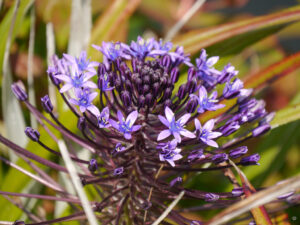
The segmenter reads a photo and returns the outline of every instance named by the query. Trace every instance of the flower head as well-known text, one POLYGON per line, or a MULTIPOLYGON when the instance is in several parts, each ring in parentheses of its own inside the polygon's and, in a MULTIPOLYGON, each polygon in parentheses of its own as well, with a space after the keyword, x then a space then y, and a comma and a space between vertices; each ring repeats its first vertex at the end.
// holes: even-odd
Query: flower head
MULTIPOLYGON (((81 170, 78 174, 83 185, 91 185, 101 196, 93 200, 94 211, 112 220, 107 223, 126 223, 128 218, 133 224, 152 224, 166 206, 184 190, 184 198, 210 202, 203 208, 230 205, 242 194, 240 190, 218 193, 213 193, 191 188, 185 182, 188 175, 201 171, 220 170, 229 158, 242 166, 256 165, 260 157, 257 153, 246 157, 247 150, 246 146, 238 147, 245 139, 262 135, 270 129, 269 123, 273 115, 266 112, 264 102, 253 99, 251 90, 243 89, 243 82, 237 78, 237 71, 229 64, 221 71, 213 68, 219 57, 208 57, 204 49, 196 62, 196 66, 193 65, 191 59, 181 45, 172 50, 172 42, 157 41, 152 38, 145 40, 140 37, 129 45, 119 42, 103 42, 101 46, 93 46, 103 54, 103 62, 91 62, 84 51, 77 57, 65 54, 61 60, 54 55, 52 64, 48 69, 48 74, 77 120, 77 131, 69 130, 46 94, 41 100, 42 106, 55 122, 53 123, 28 102, 27 94, 19 85, 13 84, 12 89, 17 98, 22 101, 39 121, 44 121, 55 128, 67 142, 71 159, 81 170), (225 106, 219 102, 232 98, 236 100, 224 114, 217 110, 225 106), (202 126, 199 120, 210 111, 216 111, 217 116, 210 114, 211 118, 202 126), (92 154, 92 158, 84 159, 75 149, 89 150, 92 154), (221 84, 226 84, 222 94, 218 96, 221 84), (187 71, 186 80, 182 82, 183 78, 181 70, 187 71), (91 79, 95 74, 98 78, 97 85, 91 79), (146 218, 140 215, 143 210, 147 210, 146 218), (235 133, 234 137, 218 139, 235 133), (242 129, 247 122, 247 129, 242 129), (129 215, 123 216, 127 210, 129 215), (178 84, 179 79, 182 83, 178 84)), ((41 163, 60 172, 69 173, 63 165, 56 164, 60 160, 50 161, 42 158, 11 142, 0 135, 0 141, 21 155, 41 163)), ((43 142, 43 134, 29 127, 25 131, 26 135, 38 145, 58 157, 62 155, 43 142)), ((169 214, 173 224, 200 224, 200 222, 190 220, 174 210, 169 214)), ((48 178, 42 183, 62 194, 61 186, 48 178)), ((76 208, 81 208, 76 199, 71 199, 76 208)), ((63 190, 64 198, 72 195, 63 190)), ((56 135, 49 134, 57 141, 56 135)), ((44 179, 44 175, 38 179, 44 179)))

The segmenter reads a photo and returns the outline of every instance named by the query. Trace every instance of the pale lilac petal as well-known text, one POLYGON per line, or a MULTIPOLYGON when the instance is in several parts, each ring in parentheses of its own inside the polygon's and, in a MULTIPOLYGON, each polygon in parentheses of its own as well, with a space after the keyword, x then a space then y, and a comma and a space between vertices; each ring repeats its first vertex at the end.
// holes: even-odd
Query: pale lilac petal
POLYGON ((96 75, 94 72, 85 72, 83 76, 84 76, 83 82, 85 82, 96 75))
POLYGON ((124 119, 124 117, 121 111, 118 110, 117 114, 118 118, 118 119, 121 123, 124 119))
POLYGON ((171 109, 167 106, 166 105, 165 111, 165 115, 168 121, 171 123, 172 119, 173 121, 174 115, 174 114, 171 109))
POLYGON ((127 123, 129 122, 131 127, 135 122, 138 116, 138 112, 136 110, 132 112, 128 115, 128 116, 126 120, 126 124, 127 123))
POLYGON ((210 119, 212 120, 207 121, 203 127, 203 129, 210 131, 213 129, 215 121, 213 120, 215 119, 210 119))
POLYGON ((85 82, 82 86, 83 87, 95 89, 97 88, 97 86, 94 82, 90 81, 85 82))
POLYGON ((169 127, 169 123, 170 124, 168 120, 164 117, 160 115, 158 115, 158 117, 161 122, 162 123, 166 126, 169 127))
POLYGON ((166 161, 173 167, 175 167, 175 164, 173 160, 167 159, 166 161))
POLYGON ((88 106, 87 108, 91 113, 97 117, 100 115, 99 109, 95 106, 93 105, 88 106))
POLYGON ((69 102, 72 104, 77 105, 80 103, 78 101, 72 98, 70 100, 69 98, 69 102))
POLYGON ((110 125, 116 129, 119 129, 119 123, 111 119, 109 119, 109 123, 112 124, 110 125))
POLYGON ((207 92, 204 86, 201 86, 199 90, 199 101, 201 102, 205 99, 207 98, 207 92))
POLYGON ((157 142, 158 141, 162 140, 170 136, 171 134, 172 133, 168 130, 164 130, 160 132, 157 138, 157 142))
POLYGON ((173 157, 173 161, 176 161, 182 158, 182 155, 178 154, 173 157))
POLYGON ((65 75, 55 75, 55 79, 56 78, 60 80, 64 81, 68 83, 71 83, 72 81, 72 80, 69 76, 65 75))
POLYGON ((218 145, 215 141, 211 140, 207 140, 205 143, 210 146, 215 147, 216 147, 217 149, 218 145))
POLYGON ((95 99, 98 94, 97 92, 92 92, 94 93, 89 94, 88 98, 89 102, 91 102, 95 99))
POLYGON ((86 111, 86 107, 82 106, 78 107, 80 108, 80 110, 82 113, 86 111))
POLYGON ((218 59, 219 61, 219 56, 213 56, 215 57, 210 57, 207 61, 206 63, 208 67, 210 67, 217 63, 218 59))
POLYGON ((181 137, 179 132, 174 132, 172 133, 175 138, 178 142, 179 144, 181 141, 181 137))
POLYGON ((212 132, 208 134, 208 139, 214 139, 221 136, 223 134, 220 132, 212 132))
POLYGON ((186 125, 186 123, 189 119, 191 117, 191 113, 190 115, 189 113, 184 115, 178 120, 178 122, 179 120, 182 127, 185 123, 186 125))
POLYGON ((159 154, 159 157, 160 161, 165 161, 165 160, 162 154, 159 154))
POLYGON ((132 130, 130 131, 134 132, 140 129, 141 127, 141 125, 134 125, 133 127, 132 125, 132 130))
POLYGON ((92 61, 94 62, 90 62, 89 65, 89 67, 95 67, 99 66, 100 63, 96 62, 92 61))
POLYGON ((201 132, 202 127, 200 121, 197 119, 194 120, 195 124, 196 130, 200 130, 201 132))
POLYGON ((185 129, 183 130, 181 130, 180 133, 182 135, 189 138, 194 138, 197 136, 195 134, 185 129))
POLYGON ((72 85, 67 83, 68 84, 66 84, 60 89, 60 93, 63 93, 69 90, 73 87, 72 85))
POLYGON ((130 133, 124 133, 124 135, 125 139, 130 140, 132 137, 130 133))
POLYGON ((63 57, 68 61, 75 64, 76 62, 74 57, 68 54, 63 54, 63 57))
POLYGON ((99 51, 102 51, 102 48, 101 47, 94 44, 92 44, 92 47, 99 51))

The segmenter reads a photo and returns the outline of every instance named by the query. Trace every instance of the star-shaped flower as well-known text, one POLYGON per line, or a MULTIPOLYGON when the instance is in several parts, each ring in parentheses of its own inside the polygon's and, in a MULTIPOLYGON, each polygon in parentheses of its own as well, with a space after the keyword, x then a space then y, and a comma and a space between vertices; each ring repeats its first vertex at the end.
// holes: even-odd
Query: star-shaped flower
POLYGON ((160 115, 158 117, 161 122, 166 126, 168 127, 168 129, 161 131, 157 138, 157 141, 163 140, 171 135, 173 135, 178 142, 179 144, 181 141, 181 135, 189 138, 193 138, 197 137, 191 132, 185 129, 184 130, 184 126, 187 122, 191 116, 192 115, 188 113, 184 115, 176 121, 175 122, 175 118, 174 114, 171 109, 167 106, 165 109, 165 114, 166 118, 160 115))
POLYGON ((126 119, 124 117, 120 110, 119 112, 118 110, 117 114, 119 121, 117 122, 111 119, 109 120, 111 125, 120 132, 123 133, 124 137, 129 140, 130 139, 132 138, 131 133, 132 133, 140 129, 141 127, 141 125, 133 125, 135 122, 138 116, 138 111, 134 111, 129 114, 126 119))
POLYGON ((219 132, 213 132, 212 130, 214 126, 214 119, 212 119, 206 122, 204 126, 202 128, 200 121, 197 119, 195 119, 195 123, 196 131, 198 131, 199 132, 198 137, 199 140, 208 145, 214 147, 218 147, 218 145, 215 141, 211 140, 221 136, 223 134, 219 132))

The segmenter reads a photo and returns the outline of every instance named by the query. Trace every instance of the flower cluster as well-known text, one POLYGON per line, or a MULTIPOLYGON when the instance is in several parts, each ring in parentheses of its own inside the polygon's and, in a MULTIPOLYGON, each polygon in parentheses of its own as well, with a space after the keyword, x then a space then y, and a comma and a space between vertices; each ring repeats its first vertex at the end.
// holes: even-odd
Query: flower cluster
MULTIPOLYGON (((243 194, 242 192, 215 193, 185 188, 183 174, 190 172, 217 170, 228 167, 227 160, 231 159, 238 165, 258 165, 259 154, 246 155, 248 148, 241 145, 244 140, 261 135, 269 130, 272 115, 266 112, 264 102, 252 98, 252 90, 243 88, 243 82, 237 77, 238 73, 232 65, 228 64, 221 71, 214 68, 219 57, 208 57, 206 51, 202 50, 194 65, 189 57, 180 46, 173 50, 172 43, 138 37, 137 41, 132 41, 130 45, 118 42, 103 42, 101 46, 92 45, 103 55, 103 62, 91 62, 83 51, 78 58, 66 54, 60 59, 53 56, 53 64, 48 70, 48 74, 67 105, 78 119, 78 127, 82 135, 74 133, 66 128, 56 115, 48 95, 41 99, 44 110, 51 115, 56 124, 49 122, 67 138, 82 146, 91 150, 94 158, 84 161, 73 154, 72 159, 79 164, 85 164, 89 171, 84 174, 79 174, 84 185, 92 185, 101 190, 102 200, 93 203, 93 210, 106 216, 107 223, 126 221, 121 215, 127 211, 129 220, 136 224, 150 224, 163 212, 166 206, 162 203, 167 203, 176 197, 181 191, 185 191, 184 198, 193 198, 215 203, 215 207, 224 207, 243 194), (210 111, 215 111, 213 119, 210 115, 210 111), (178 83, 179 78, 185 82, 178 83), (208 163, 210 167, 202 167, 208 163), (235 99, 233 103, 228 99, 235 99), (230 141, 226 137, 231 135, 230 141), (164 171, 160 178, 160 171, 164 171)), ((28 102, 26 94, 18 85, 13 85, 12 89, 19 100, 24 101, 33 114, 43 120, 49 121, 28 102)), ((39 140, 39 132, 28 127, 25 132, 29 138, 53 153, 54 151, 39 140)), ((193 224, 193 221, 172 210, 168 217, 179 224, 193 224)), ((51 165, 60 171, 66 168, 51 165)))

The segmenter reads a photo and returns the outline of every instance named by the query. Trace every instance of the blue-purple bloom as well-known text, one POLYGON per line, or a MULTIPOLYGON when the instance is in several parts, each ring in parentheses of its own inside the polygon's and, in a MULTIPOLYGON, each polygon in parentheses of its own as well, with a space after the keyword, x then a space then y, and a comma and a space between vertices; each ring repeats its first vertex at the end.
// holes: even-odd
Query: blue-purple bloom
POLYGON ((215 111, 219 109, 224 107, 226 105, 220 104, 216 104, 218 103, 217 96, 217 91, 214 91, 208 98, 208 94, 207 91, 204 86, 201 86, 199 90, 199 96, 198 100, 199 104, 198 113, 202 113, 206 111, 215 111))
POLYGON ((210 86, 214 85, 216 82, 218 77, 221 73, 213 67, 217 62, 219 59, 219 57, 217 56, 211 57, 207 59, 207 54, 205 50, 203 49, 201 52, 200 57, 196 59, 197 69, 196 76, 197 74, 198 79, 200 79, 204 81, 210 86))
POLYGON ((243 87, 243 82, 239 79, 235 79, 235 80, 231 82, 227 82, 223 91, 223 95, 226 99, 230 99, 236 97, 240 92, 240 91, 243 87))
POLYGON ((84 90, 79 89, 75 89, 75 94, 76 98, 73 98, 69 99, 70 103, 74 104, 79 106, 80 110, 82 113, 86 111, 87 110, 89 111, 96 116, 99 116, 99 110, 96 106, 92 104, 92 102, 96 97, 98 93, 96 92, 91 92, 87 89, 82 89, 84 90))
POLYGON ((198 139, 207 145, 214 147, 218 147, 218 145, 215 141, 211 140, 221 136, 222 134, 223 133, 213 131, 214 125, 215 124, 214 119, 212 119, 206 122, 202 128, 200 121, 197 119, 195 119, 195 124, 196 130, 198 134, 198 139))
POLYGON ((65 92, 71 89, 72 88, 78 89, 85 88, 97 88, 97 85, 93 82, 88 80, 91 78, 96 74, 94 73, 88 72, 84 73, 80 71, 76 65, 75 65, 70 68, 70 73, 64 74, 57 74, 55 77, 60 80, 65 82, 65 83, 60 90, 61 93, 65 92))
POLYGON ((96 72, 95 67, 100 65, 99 64, 98 62, 91 62, 89 61, 91 60, 87 59, 87 55, 86 51, 82 51, 79 56, 80 57, 74 57, 68 54, 63 54, 64 58, 66 59, 70 66, 74 66, 78 68, 80 72, 88 72, 92 74, 96 74, 96 72))
POLYGON ((121 111, 118 111, 117 113, 118 119, 119 121, 117 122, 111 119, 110 120, 110 124, 121 133, 122 133, 127 140, 131 139, 132 137, 131 133, 138 131, 141 127, 141 125, 133 125, 137 119, 138 115, 138 112, 136 111, 131 112, 126 119, 124 117, 121 111))
POLYGON ((124 170, 124 167, 120 167, 115 169, 114 170, 113 175, 116 176, 123 174, 124 170))
POLYGON ((166 143, 160 143, 157 147, 157 149, 160 149, 159 157, 160 161, 167 161, 170 165, 174 167, 175 165, 174 161, 176 161, 182 158, 182 155, 180 154, 181 150, 180 148, 177 148, 177 140, 175 139, 166 143))
POLYGON ((126 147, 121 144, 122 143, 117 143, 113 151, 113 154, 115 154, 125 151, 126 147))
POLYGON ((114 89, 115 88, 110 86, 110 81, 107 73, 105 73, 105 74, 99 77, 98 81, 98 85, 99 89, 105 92, 106 91, 110 91, 114 89))
MULTIPOLYGON (((137 41, 132 41, 129 48, 128 48, 124 51, 128 53, 131 55, 136 58, 143 59, 147 56, 152 54, 151 53, 151 52, 156 43, 156 41, 152 38, 145 40, 142 37, 138 36, 137 41)), ((156 52, 156 54, 158 53, 160 52, 156 52)))
POLYGON ((162 123, 169 128, 160 132, 157 138, 157 141, 163 140, 171 135, 173 135, 176 140, 180 143, 181 141, 181 135, 190 138, 194 138, 195 136, 193 133, 185 129, 184 130, 184 126, 187 122, 191 116, 190 114, 186 114, 184 115, 176 121, 175 116, 171 109, 167 106, 165 109, 165 117, 164 117, 160 115, 158 117, 161 122, 162 123))
POLYGON ((109 122, 109 119, 110 115, 109 108, 107 107, 105 107, 101 112, 99 116, 98 117, 98 126, 101 128, 109 128, 111 126, 109 122))

